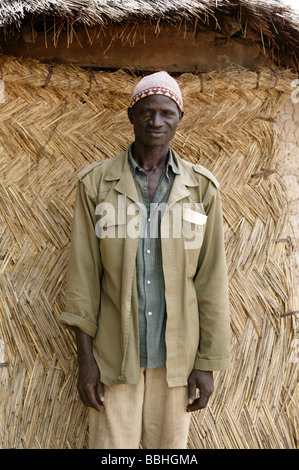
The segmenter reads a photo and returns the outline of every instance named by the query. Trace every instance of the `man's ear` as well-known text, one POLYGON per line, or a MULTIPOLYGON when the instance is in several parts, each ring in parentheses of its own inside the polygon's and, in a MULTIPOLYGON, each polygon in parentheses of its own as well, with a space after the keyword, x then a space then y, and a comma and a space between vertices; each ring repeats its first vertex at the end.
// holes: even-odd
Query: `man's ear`
POLYGON ((178 127, 181 123, 182 119, 184 115, 184 112, 180 110, 179 113, 179 122, 178 127))
POLYGON ((133 124, 133 110, 132 108, 128 108, 127 111, 128 117, 131 124, 133 124))

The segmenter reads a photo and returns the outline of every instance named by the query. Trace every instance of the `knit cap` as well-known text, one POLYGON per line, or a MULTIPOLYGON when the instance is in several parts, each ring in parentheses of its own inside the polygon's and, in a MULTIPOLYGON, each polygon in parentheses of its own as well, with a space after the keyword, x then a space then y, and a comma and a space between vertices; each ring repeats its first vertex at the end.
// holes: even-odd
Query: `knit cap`
POLYGON ((136 102, 145 97, 151 95, 164 95, 170 98, 175 101, 181 111, 183 112, 183 102, 181 92, 178 84, 176 80, 170 76, 166 71, 160 71, 144 77, 138 82, 134 90, 130 101, 129 108, 133 107, 136 102))

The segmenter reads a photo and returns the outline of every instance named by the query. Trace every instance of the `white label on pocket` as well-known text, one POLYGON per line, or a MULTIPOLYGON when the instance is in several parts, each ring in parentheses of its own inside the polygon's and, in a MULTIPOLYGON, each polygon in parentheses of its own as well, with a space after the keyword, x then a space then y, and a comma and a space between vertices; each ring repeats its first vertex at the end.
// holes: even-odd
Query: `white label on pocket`
POLYGON ((207 216, 199 212, 192 210, 189 208, 183 208, 183 219, 187 221, 188 222, 200 225, 204 225, 205 224, 207 220, 207 216))

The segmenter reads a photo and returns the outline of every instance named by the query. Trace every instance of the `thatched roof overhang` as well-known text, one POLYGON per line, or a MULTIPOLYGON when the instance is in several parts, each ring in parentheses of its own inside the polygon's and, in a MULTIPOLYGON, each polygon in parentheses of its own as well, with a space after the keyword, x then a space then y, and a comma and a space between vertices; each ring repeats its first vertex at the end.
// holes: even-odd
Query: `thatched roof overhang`
POLYGON ((0 4, 0 30, 2 30, 2 44, 14 32, 30 26, 46 34, 53 34, 53 41, 57 48, 60 33, 65 30, 72 37, 80 28, 85 30, 90 43, 91 39, 90 29, 97 29, 97 34, 102 33, 110 37, 112 42, 120 38, 123 43, 129 43, 134 47, 134 39, 137 35, 144 34, 147 28, 158 36, 163 27, 171 27, 185 31, 192 31, 194 35, 201 31, 216 31, 220 36, 244 40, 249 38, 260 46, 277 64, 298 69, 299 33, 299 13, 282 3, 281 0, 140 0, 72 0, 42 0, 36 1, 22 0, 2 0, 0 4), (137 27, 143 27, 141 34, 137 27))

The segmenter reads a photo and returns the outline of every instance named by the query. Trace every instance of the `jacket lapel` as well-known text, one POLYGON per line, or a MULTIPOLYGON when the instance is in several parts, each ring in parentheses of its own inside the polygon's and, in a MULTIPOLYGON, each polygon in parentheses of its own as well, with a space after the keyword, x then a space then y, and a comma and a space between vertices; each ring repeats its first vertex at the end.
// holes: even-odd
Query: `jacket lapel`
POLYGON ((167 204, 169 208, 170 207, 177 202, 185 198, 186 197, 190 196, 190 191, 189 193, 188 187, 198 186, 198 183, 196 179, 193 174, 193 170, 191 166, 189 168, 189 164, 185 164, 177 154, 172 150, 174 158, 178 168, 179 172, 176 176, 171 190, 167 204))
POLYGON ((107 174, 105 178, 106 181, 118 181, 114 187, 117 192, 124 195, 129 199, 130 199, 134 202, 139 202, 139 198, 137 192, 135 183, 129 166, 128 159, 128 150, 121 154, 120 158, 116 159, 110 170, 107 174))

